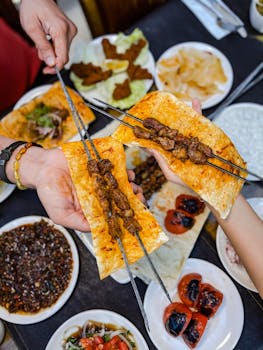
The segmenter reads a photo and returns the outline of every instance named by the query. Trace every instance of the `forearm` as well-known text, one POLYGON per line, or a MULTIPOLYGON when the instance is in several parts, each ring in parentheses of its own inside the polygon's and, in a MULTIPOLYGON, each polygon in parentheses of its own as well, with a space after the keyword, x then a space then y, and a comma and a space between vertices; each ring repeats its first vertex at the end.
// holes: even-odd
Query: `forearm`
MULTIPOLYGON (((31 188, 35 188, 36 181, 38 172, 41 167, 43 163, 44 154, 45 150, 38 147, 33 146, 27 150, 27 152, 23 155, 19 161, 19 174, 21 182, 25 187, 31 188)), ((16 156, 19 151, 24 145, 20 146, 13 152, 11 157, 6 166, 6 174, 8 178, 11 182, 15 183, 14 170, 13 168, 16 156)), ((0 136, 0 150, 1 150, 8 146, 16 140, 0 136)))
POLYGON ((245 198, 239 195, 231 210, 229 217, 225 220, 221 219, 218 213, 212 208, 210 208, 220 225, 232 243, 235 249, 247 271, 263 299, 263 226, 263 222, 256 214, 246 201, 245 198))

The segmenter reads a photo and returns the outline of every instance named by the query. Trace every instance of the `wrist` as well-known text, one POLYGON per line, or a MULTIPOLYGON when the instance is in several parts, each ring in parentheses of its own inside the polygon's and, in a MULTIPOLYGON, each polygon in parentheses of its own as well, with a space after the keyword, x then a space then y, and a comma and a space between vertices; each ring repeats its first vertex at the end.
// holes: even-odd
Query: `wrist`
MULTIPOLYGON (((36 146, 31 146, 23 155, 19 161, 19 174, 20 180, 22 185, 28 188, 36 188, 36 181, 38 177, 38 174, 41 168, 44 163, 43 158, 44 160, 44 154, 45 150, 36 146)), ((14 165, 16 157, 18 153, 24 145, 22 145, 15 150, 12 155, 6 166, 6 173, 8 178, 11 182, 16 183, 14 172, 14 165)))

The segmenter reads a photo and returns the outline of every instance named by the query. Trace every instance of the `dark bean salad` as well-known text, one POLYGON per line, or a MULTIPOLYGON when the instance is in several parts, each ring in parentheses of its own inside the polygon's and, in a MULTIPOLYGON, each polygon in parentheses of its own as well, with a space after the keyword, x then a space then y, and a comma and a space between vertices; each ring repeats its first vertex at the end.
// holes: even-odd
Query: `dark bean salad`
POLYGON ((73 261, 70 246, 63 233, 44 220, 30 224, 23 225, 3 233, 0 237, 0 305, 7 309, 11 313, 36 313, 45 308, 49 307, 55 303, 68 286, 70 280, 73 267, 73 261))

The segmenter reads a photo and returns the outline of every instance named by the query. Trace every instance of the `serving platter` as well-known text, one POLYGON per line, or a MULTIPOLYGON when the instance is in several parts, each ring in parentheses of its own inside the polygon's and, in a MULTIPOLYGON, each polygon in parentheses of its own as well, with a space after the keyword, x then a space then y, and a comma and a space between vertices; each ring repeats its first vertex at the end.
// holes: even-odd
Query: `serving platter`
POLYGON ((25 216, 13 220, 6 224, 0 228, 0 236, 5 232, 9 231, 23 225, 35 223, 44 220, 62 233, 66 239, 70 247, 72 256, 73 264, 71 275, 69 282, 67 287, 55 303, 51 306, 47 308, 43 309, 36 313, 11 313, 4 307, 0 306, 0 318, 11 323, 26 325, 27 324, 33 324, 44 320, 48 318, 57 312, 66 302, 69 298, 74 289, 77 281, 79 269, 79 258, 77 248, 74 241, 68 231, 63 227, 59 225, 54 224, 51 220, 45 217, 41 216, 25 216))
MULTIPOLYGON (((223 293, 223 300, 221 305, 216 314, 208 321, 207 326, 203 334, 201 339, 196 348, 198 350, 205 350, 209 349, 218 350, 229 350, 234 348, 238 341, 242 332, 244 320, 244 311, 242 301, 237 289, 229 277, 223 271, 213 264, 204 260, 189 258, 182 271, 180 277, 189 273, 199 273, 203 278, 203 283, 208 283, 212 285, 223 293)), ((181 337, 175 338, 166 332, 163 322, 163 313, 165 308, 168 304, 168 300, 159 285, 155 282, 151 282, 147 289, 144 300, 144 306, 149 322, 150 331, 149 336, 157 348, 161 350, 189 350, 188 346, 186 345, 181 337)), ((169 292, 174 301, 179 301, 177 294, 177 287, 169 292)))
POLYGON ((86 321, 90 320, 103 323, 107 323, 122 327, 123 327, 131 332, 135 339, 138 350, 149 350, 146 342, 140 332, 128 319, 121 315, 112 311, 103 309, 91 309, 77 314, 66 321, 58 328, 52 336, 47 345, 45 350, 64 350, 63 345, 63 341, 73 333, 76 328, 83 326, 86 321))
MULTIPOLYGON (((233 70, 230 62, 226 56, 219 50, 213 46, 203 42, 183 42, 175 45, 169 48, 161 54, 156 63, 155 78, 155 82, 158 90, 162 90, 167 91, 166 84, 159 76, 161 68, 161 60, 171 58, 177 55, 179 50, 184 49, 195 49, 201 52, 207 53, 207 52, 213 55, 219 59, 224 73, 226 77, 226 83, 217 83, 217 86, 220 91, 217 92, 208 97, 202 104, 202 109, 210 108, 210 107, 214 106, 220 102, 226 97, 230 90, 232 86, 233 82, 233 70)), ((190 104, 192 101, 184 101, 190 104)), ((191 96, 194 97, 199 97, 197 96, 191 96)))

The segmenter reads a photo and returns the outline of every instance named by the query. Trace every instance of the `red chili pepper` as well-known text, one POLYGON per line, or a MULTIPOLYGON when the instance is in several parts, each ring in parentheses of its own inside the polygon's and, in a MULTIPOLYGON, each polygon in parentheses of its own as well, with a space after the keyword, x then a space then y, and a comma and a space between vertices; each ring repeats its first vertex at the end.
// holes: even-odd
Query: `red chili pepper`
POLYGON ((181 210, 168 210, 165 219, 164 223, 166 228, 169 232, 177 234, 181 234, 192 228, 196 219, 193 218, 188 214, 181 210))
POLYGON ((191 195, 186 194, 182 194, 176 197, 175 208, 183 211, 193 216, 199 215, 200 214, 204 211, 205 207, 205 203, 201 201, 198 197, 191 195))
POLYGON ((217 311, 222 302, 223 298, 223 294, 218 290, 211 285, 206 283, 200 285, 200 292, 197 304, 197 308, 199 312, 206 316, 206 317, 211 318, 217 311))
POLYGON ((191 320, 192 312, 188 307, 183 304, 178 302, 174 302, 167 306, 164 312, 163 319, 164 324, 166 329, 169 334, 176 337, 182 334, 191 320))
POLYGON ((195 348, 200 340, 205 329, 208 320, 207 317, 198 312, 194 312, 190 321, 190 322, 187 327, 182 336, 184 341, 191 348, 195 348))
POLYGON ((182 277, 178 285, 178 293, 181 300, 186 306, 191 307, 195 307, 198 301, 199 294, 200 292, 200 286, 202 278, 201 274, 195 273, 191 273, 182 277))

